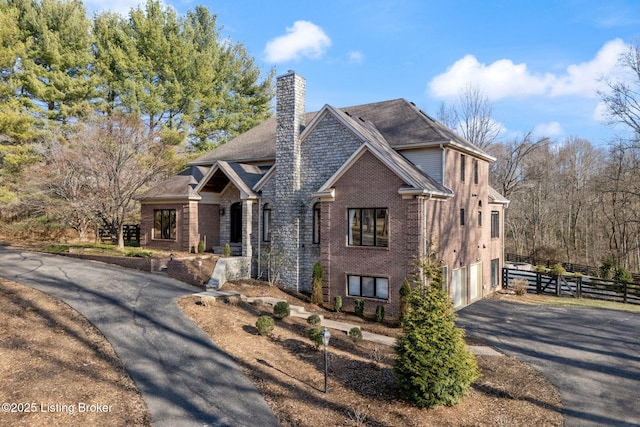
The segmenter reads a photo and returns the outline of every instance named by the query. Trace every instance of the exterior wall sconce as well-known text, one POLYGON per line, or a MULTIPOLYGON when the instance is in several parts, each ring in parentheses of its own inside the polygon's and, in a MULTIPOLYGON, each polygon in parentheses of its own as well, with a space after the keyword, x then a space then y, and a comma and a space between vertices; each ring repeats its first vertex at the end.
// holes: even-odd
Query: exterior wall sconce
POLYGON ((220 216, 224 216, 225 214, 225 209, 224 207, 220 207, 219 212, 220 216))

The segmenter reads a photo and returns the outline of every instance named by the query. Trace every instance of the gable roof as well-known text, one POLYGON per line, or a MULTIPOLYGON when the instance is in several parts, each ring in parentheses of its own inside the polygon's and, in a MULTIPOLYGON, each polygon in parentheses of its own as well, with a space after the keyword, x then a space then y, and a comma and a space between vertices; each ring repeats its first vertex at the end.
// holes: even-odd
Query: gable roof
MULTIPOLYGON (((343 113, 327 104, 315 118, 330 114, 335 116, 360 138, 363 143, 350 157, 321 187, 316 194, 322 196, 331 194, 331 188, 335 183, 353 164, 367 150, 373 154, 384 164, 397 175, 404 180, 408 187, 400 189, 399 192, 409 194, 428 194, 441 197, 453 197, 453 192, 437 182, 420 170, 403 156, 393 149, 373 123, 360 117, 355 118, 348 112, 343 113)), ((303 134, 303 135, 315 125, 315 119, 303 134)))
MULTIPOLYGON (((373 123, 384 140, 395 150, 430 146, 449 145, 483 159, 491 161, 495 159, 423 112, 413 104, 404 99, 394 100, 335 109, 352 118, 373 123)), ((271 117, 266 121, 198 158, 191 162, 190 165, 211 165, 217 160, 221 160, 241 162, 273 162, 275 158, 275 145, 276 117, 271 117)), ((305 113, 305 123, 311 125, 324 108, 319 112, 305 113)))

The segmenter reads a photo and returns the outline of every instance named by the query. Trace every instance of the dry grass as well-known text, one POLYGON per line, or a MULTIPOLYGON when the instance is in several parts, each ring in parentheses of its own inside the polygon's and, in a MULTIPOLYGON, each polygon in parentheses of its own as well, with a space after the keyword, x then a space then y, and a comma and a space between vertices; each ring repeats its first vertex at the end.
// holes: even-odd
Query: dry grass
POLYGON ((106 425, 113 426, 150 425, 150 420, 146 406, 135 385, 124 369, 121 362, 108 342, 87 320, 65 304, 33 289, 0 279, 0 379, 0 403, 15 403, 11 408, 18 412, 0 412, 0 425, 23 426, 73 426, 106 425), (100 409, 107 412, 82 412, 82 404, 90 411, 92 405, 100 405, 100 409))
MULTIPOLYGON (((457 406, 425 410, 419 409, 401 400, 395 385, 392 369, 394 354, 389 347, 363 341, 356 345, 343 333, 332 331, 329 356, 329 393, 324 393, 324 359, 322 351, 317 351, 307 337, 309 326, 304 319, 288 318, 276 322, 276 327, 271 337, 259 336, 254 325, 259 315, 271 313, 269 305, 254 306, 245 303, 203 302, 200 298, 192 296, 179 300, 179 305, 219 346, 232 355, 257 386, 283 426, 523 426, 562 426, 561 406, 557 390, 533 369, 506 356, 483 356, 477 357, 482 376, 457 406)), ((252 284, 237 284, 233 287, 248 296, 272 296, 286 299, 293 304, 310 306, 304 296, 269 287, 252 284)), ((364 329, 393 336, 399 332, 396 328, 364 321, 347 314, 340 314, 341 319, 360 324, 364 329)), ((320 313, 320 309, 316 306, 313 311, 320 313)), ((325 311, 328 316, 336 315, 325 311)))

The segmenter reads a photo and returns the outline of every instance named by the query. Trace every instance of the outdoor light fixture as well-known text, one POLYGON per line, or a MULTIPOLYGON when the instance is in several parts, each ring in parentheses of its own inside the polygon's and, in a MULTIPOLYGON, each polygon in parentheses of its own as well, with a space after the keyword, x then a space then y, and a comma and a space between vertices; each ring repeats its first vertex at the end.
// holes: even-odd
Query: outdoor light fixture
POLYGON ((327 393, 328 389, 327 381, 328 377, 328 346, 331 335, 329 330, 325 327, 322 333, 322 340, 324 347, 325 368, 324 385, 324 393, 327 393))

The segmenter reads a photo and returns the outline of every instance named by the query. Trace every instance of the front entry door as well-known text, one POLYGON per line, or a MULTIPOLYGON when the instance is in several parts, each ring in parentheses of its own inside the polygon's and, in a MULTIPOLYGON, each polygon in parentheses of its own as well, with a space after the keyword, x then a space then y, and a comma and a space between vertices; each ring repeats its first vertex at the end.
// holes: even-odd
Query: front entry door
POLYGON ((242 203, 236 203, 231 205, 230 220, 230 243, 242 243, 242 203))

